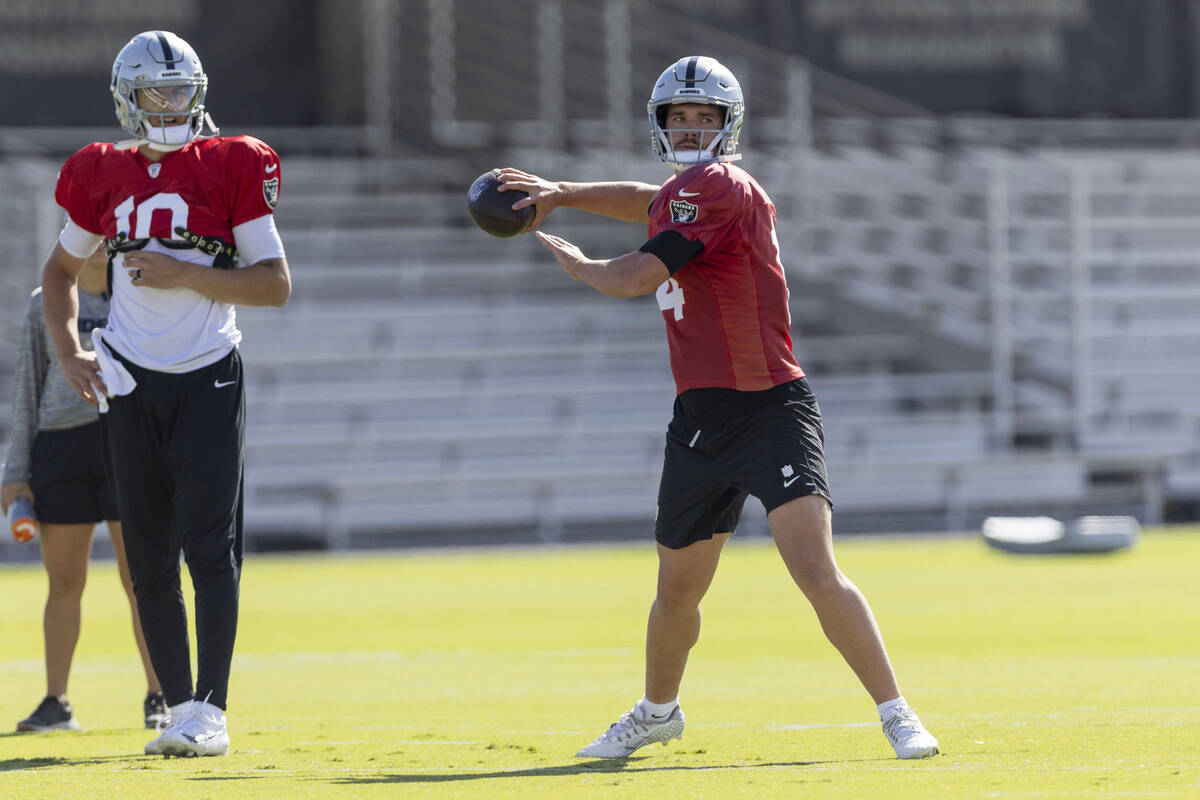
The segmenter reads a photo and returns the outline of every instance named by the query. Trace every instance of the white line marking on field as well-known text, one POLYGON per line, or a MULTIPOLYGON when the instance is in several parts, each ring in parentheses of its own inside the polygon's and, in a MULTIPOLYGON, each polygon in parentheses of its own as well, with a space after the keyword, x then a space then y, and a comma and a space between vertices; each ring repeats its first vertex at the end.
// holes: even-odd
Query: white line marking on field
POLYGON ((852 722, 848 723, 824 723, 802 724, 779 724, 767 726, 767 729, 775 731, 784 730, 805 730, 831 728, 848 728, 871 727, 880 724, 875 722, 852 722))

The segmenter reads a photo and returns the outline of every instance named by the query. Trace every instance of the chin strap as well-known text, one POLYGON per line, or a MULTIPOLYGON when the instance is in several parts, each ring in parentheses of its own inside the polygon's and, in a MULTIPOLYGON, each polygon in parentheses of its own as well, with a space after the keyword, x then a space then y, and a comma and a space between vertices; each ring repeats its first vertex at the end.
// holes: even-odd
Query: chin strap
POLYGON ((118 141, 113 144, 117 150, 127 150, 144 145, 161 152, 172 152, 181 148, 195 139, 219 136, 220 130, 215 124, 210 114, 206 110, 203 121, 199 132, 187 142, 177 145, 169 145, 152 142, 143 137, 137 137, 118 141), (210 130, 207 134, 203 132, 205 126, 210 130))

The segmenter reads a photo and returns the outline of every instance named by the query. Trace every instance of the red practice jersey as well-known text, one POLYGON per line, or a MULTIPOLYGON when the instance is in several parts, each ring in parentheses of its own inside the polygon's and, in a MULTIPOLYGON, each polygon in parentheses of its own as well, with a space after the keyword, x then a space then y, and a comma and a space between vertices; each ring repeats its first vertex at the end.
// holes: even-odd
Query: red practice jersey
MULTIPOLYGON (((234 267, 231 259, 220 262, 208 252, 188 246, 177 228, 210 240, 219 239, 233 247, 238 226, 271 215, 279 197, 280 173, 278 156, 269 146, 251 136, 199 138, 151 163, 138 150, 121 150, 108 143, 92 143, 72 155, 60 170, 55 198, 79 228, 108 240, 122 234, 151 250, 200 265, 234 267)), ((185 372, 213 363, 241 341, 234 307, 182 287, 160 290, 134 286, 123 265, 125 252, 118 252, 113 260, 111 305, 105 339, 120 353, 143 367, 170 372, 185 372)))
POLYGON ((272 148, 252 136, 199 138, 178 150, 164 154, 159 162, 149 162, 136 149, 120 150, 108 143, 93 143, 72 154, 60 171, 55 198, 79 227, 108 239, 123 231, 132 239, 152 237, 181 239, 174 229, 179 226, 202 236, 217 236, 232 244, 234 226, 272 213, 279 195, 279 158, 272 148))
POLYGON ((690 240, 703 242, 704 248, 658 288, 657 297, 666 322, 671 365, 678 394, 697 388, 728 388, 743 391, 761 391, 804 376, 791 351, 789 296, 775 232, 775 208, 766 193, 747 172, 727 162, 710 162, 692 167, 666 181, 650 207, 649 237, 670 229, 690 240))

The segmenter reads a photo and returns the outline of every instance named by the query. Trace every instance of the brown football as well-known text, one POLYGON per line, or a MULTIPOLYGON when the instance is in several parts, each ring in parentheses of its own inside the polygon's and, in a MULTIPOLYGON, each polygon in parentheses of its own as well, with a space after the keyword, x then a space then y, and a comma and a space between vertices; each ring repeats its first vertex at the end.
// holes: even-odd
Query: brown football
POLYGON ((502 238, 509 238, 524 231, 536 214, 536 207, 531 205, 516 211, 512 210, 512 205, 528 195, 524 191, 512 190, 501 192, 498 189, 500 182, 498 178, 499 170, 490 170, 477 177, 468 191, 468 207, 470 215, 479 228, 491 235, 502 238))

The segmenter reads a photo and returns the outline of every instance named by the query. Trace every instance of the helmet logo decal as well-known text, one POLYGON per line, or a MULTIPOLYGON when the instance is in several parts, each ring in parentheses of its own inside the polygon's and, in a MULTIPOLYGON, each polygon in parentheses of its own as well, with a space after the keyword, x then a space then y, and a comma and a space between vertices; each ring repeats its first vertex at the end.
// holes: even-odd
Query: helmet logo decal
POLYGON ((677 200, 672 200, 670 204, 672 222, 679 224, 686 224, 695 222, 698 217, 698 206, 689 202, 677 200))

